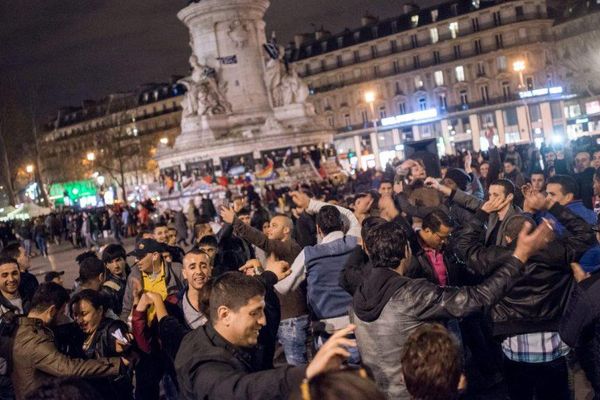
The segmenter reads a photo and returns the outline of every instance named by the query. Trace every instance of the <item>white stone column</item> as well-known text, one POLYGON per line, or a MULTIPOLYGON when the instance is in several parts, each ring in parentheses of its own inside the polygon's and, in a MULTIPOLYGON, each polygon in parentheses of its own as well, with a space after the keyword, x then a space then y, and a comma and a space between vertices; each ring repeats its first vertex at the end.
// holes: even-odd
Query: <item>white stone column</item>
POLYGON ((517 107, 517 116, 521 142, 522 141, 526 141, 531 142, 531 135, 528 120, 529 116, 528 115, 528 110, 526 105, 517 107))
POLYGON ((447 119, 443 119, 440 121, 442 133, 442 137, 444 141, 445 149, 445 153, 449 155, 454 153, 454 149, 450 140, 450 136, 448 130, 448 121, 447 119))
POLYGON ((376 169, 380 169, 381 168, 381 164, 379 154, 380 156, 378 141, 378 135, 377 131, 374 131, 370 133, 370 135, 371 147, 373 151, 373 154, 375 158, 375 161, 376 169))
POLYGON ((362 154, 360 135, 359 136, 358 134, 353 136, 354 145, 357 158, 357 170, 360 170, 362 167, 362 154))
POLYGON ((551 143, 553 135, 553 120, 551 112, 551 107, 549 102, 544 102, 540 104, 540 108, 542 121, 542 125, 544 136, 544 138, 547 143, 551 143))
POLYGON ((418 141, 420 140, 420 136, 419 129, 418 125, 413 125, 412 128, 413 135, 413 139, 414 141, 418 141))
POLYGON ((505 132, 504 119, 503 110, 496 110, 495 112, 496 122, 496 126, 498 134, 499 141, 499 145, 502 146, 505 144, 505 132))
POLYGON ((480 149, 480 134, 479 119, 477 114, 472 114, 470 115, 469 116, 469 121, 471 128, 472 142, 474 151, 479 151, 480 149))

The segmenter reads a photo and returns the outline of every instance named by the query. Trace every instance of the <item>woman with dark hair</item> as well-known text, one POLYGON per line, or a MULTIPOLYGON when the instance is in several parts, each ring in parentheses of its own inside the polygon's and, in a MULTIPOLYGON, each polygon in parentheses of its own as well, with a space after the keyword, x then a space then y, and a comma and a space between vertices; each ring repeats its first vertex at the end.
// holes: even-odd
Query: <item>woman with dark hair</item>
MULTIPOLYGON (((95 359, 118 356, 131 349, 133 337, 129 332, 127 325, 120 320, 114 320, 104 316, 106 308, 105 299, 99 292, 89 289, 84 289, 73 296, 70 303, 70 314, 85 336, 82 348, 85 359, 95 359)), ((90 382, 99 393, 105 398, 116 400, 131 400, 133 391, 130 372, 124 372, 116 377, 91 380, 90 382)), ((138 385, 143 383, 138 381, 138 385)))
POLYGON ((359 400, 365 399, 374 400, 385 400, 386 398, 383 393, 378 390, 375 383, 369 379, 364 369, 358 370, 344 370, 329 372, 317 375, 310 380, 305 379, 298 391, 293 394, 290 398, 293 400, 359 400))

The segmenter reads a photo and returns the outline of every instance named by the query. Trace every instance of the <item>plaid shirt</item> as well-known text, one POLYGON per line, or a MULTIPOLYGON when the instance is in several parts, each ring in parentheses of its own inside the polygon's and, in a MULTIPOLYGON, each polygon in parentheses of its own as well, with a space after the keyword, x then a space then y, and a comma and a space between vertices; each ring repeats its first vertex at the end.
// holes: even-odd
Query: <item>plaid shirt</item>
POLYGON ((517 335, 509 337, 502 342, 502 348, 503 352, 508 359, 516 362, 537 363, 549 362, 569 354, 569 348, 561 339, 558 332, 537 332, 532 333, 517 335))

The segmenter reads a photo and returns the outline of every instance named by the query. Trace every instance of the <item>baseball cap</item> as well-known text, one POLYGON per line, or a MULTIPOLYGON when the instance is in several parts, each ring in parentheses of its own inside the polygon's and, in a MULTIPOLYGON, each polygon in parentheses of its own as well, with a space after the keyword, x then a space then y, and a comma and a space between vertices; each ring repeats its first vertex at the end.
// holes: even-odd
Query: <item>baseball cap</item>
POLYGON ((61 276, 64 275, 65 271, 48 271, 44 276, 44 282, 51 282, 52 280, 61 276))
POLYGON ((148 254, 157 252, 160 253, 166 252, 165 246, 153 239, 142 239, 135 245, 135 249, 127 255, 132 256, 138 259, 142 259, 144 257, 148 254))

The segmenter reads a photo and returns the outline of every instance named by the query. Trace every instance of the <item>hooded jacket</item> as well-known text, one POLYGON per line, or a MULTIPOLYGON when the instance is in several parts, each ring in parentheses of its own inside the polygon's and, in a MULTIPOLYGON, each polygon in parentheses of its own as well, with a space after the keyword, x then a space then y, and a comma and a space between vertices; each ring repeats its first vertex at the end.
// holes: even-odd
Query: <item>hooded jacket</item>
POLYGON ((514 257, 509 257, 496 272, 480 285, 465 287, 441 287, 423 279, 411 279, 386 268, 374 268, 367 279, 360 285, 353 298, 353 314, 351 319, 357 326, 355 333, 359 349, 364 365, 372 372, 378 387, 384 392, 389 399, 410 399, 403 381, 400 362, 402 348, 408 336, 420 325, 427 322, 458 318, 483 311, 497 302, 523 274, 523 264, 514 257))

